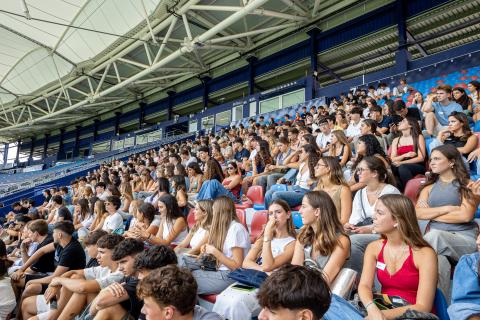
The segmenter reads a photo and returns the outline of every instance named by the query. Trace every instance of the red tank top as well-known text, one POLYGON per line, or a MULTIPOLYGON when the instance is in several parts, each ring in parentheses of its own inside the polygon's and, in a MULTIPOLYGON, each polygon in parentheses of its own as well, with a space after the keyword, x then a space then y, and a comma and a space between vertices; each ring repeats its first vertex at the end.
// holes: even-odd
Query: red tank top
POLYGON ((412 145, 407 145, 403 146, 398 146, 397 149, 397 156, 405 154, 409 152, 413 152, 414 150, 414 146, 412 145))
MULTIPOLYGON (((419 283, 419 272, 414 263, 412 251, 411 247, 409 245, 409 255, 399 270, 391 276, 386 267, 382 271, 378 264, 376 269, 377 273, 377 277, 380 283, 382 288, 381 290, 382 294, 387 294, 391 296, 399 296, 406 300, 412 305, 416 303, 416 299, 419 283)), ((384 248, 388 240, 384 240, 381 250, 378 256, 378 262, 385 264, 383 254, 384 248)))
MULTIPOLYGON (((239 196, 241 188, 241 184, 239 184, 232 189, 229 191, 237 198, 239 198, 239 196)), ((226 185, 230 184, 231 180, 229 180, 225 179, 222 184, 224 186, 228 186, 226 185)))

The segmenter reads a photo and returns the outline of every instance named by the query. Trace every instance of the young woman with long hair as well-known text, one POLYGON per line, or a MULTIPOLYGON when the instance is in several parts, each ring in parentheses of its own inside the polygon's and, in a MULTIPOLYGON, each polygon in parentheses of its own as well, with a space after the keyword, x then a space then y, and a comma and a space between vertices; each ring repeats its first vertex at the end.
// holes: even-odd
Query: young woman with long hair
POLYGON ((202 187, 196 196, 196 200, 204 200, 208 199, 215 200, 218 196, 225 195, 236 201, 237 200, 230 190, 226 189, 221 183, 224 179, 223 172, 220 166, 216 160, 210 157, 205 164, 205 171, 204 180, 202 184, 202 187))
POLYGON ((185 216, 188 214, 187 207, 188 201, 188 197, 186 192, 186 188, 185 181, 184 177, 179 175, 174 175, 172 178, 172 186, 174 193, 173 193, 177 201, 179 207, 182 212, 185 216))
POLYGON ((78 232, 78 236, 81 240, 88 234, 90 227, 93 223, 94 217, 90 210, 89 201, 86 199, 79 199, 74 207, 74 211, 73 220, 74 227, 78 232))
POLYGON ((366 248, 369 243, 378 239, 378 235, 373 233, 373 220, 374 206, 379 197, 385 194, 398 194, 401 192, 396 188, 393 176, 389 173, 382 160, 374 156, 362 158, 356 170, 359 177, 359 182, 366 186, 356 192, 353 202, 352 212, 348 223, 344 225, 345 230, 351 234, 352 248, 350 263, 350 267, 358 272, 362 271, 363 257, 366 248))
POLYGON ((407 182, 417 175, 425 173, 425 167, 426 151, 425 140, 422 134, 417 120, 412 118, 405 118, 398 124, 397 128, 401 135, 392 141, 392 147, 390 156, 392 163, 392 170, 399 183, 399 189, 403 191, 407 182))
POLYGON ((343 225, 349 221, 352 208, 352 194, 344 178, 342 169, 337 159, 333 157, 322 157, 317 163, 315 167, 315 176, 318 180, 315 190, 323 190, 331 197, 335 205, 338 217, 343 225))
POLYGON ((358 138, 356 145, 356 152, 357 154, 351 168, 351 173, 349 183, 348 183, 352 192, 354 192, 366 186, 359 181, 359 177, 356 169, 358 165, 362 160, 365 157, 375 156, 382 160, 387 168, 391 167, 386 156, 385 152, 378 141, 374 135, 363 135, 358 138))
POLYGON ((122 205, 121 210, 123 212, 128 212, 129 207, 131 202, 133 199, 133 192, 132 187, 130 181, 130 175, 127 173, 122 173, 121 178, 121 183, 119 187, 119 190, 121 194, 122 205))
POLYGON ((197 162, 190 162, 187 167, 187 170, 188 176, 190 180, 190 188, 188 189, 188 193, 196 193, 201 190, 199 189, 202 187, 203 175, 202 169, 200 169, 200 167, 197 162))
MULTIPOLYGON (((378 141, 382 149, 385 151, 387 150, 386 145, 386 136, 382 135, 382 133, 377 130, 378 126, 376 121, 372 119, 365 119, 361 121, 360 128, 360 132, 361 136, 373 134, 378 141)), ((359 140, 357 139, 358 140, 353 142, 355 143, 359 140)))
POLYGON ((286 201, 291 208, 301 204, 303 195, 310 190, 310 186, 315 178, 315 167, 320 157, 313 145, 308 144, 303 146, 296 152, 299 156, 299 162, 295 164, 289 164, 290 168, 298 169, 295 184, 287 187, 287 191, 282 191, 268 190, 265 195, 265 207, 269 207, 270 203, 276 200, 281 199, 286 201))
POLYGON ((395 319, 401 316, 408 310, 414 310, 428 313, 432 311, 437 281, 437 261, 436 254, 429 244, 423 239, 415 215, 415 207, 409 198, 403 195, 395 194, 388 194, 380 197, 376 203, 373 219, 375 232, 381 235, 381 239, 375 241, 369 244, 366 250, 364 258, 364 265, 358 289, 359 296, 368 313, 366 319, 395 319), (408 305, 387 310, 380 310, 374 302, 374 292, 372 292, 375 276, 381 285, 381 294, 400 297, 407 301, 408 305))
MULTIPOLYGON (((269 219, 263 231, 257 239, 243 262, 243 268, 256 270, 266 272, 271 272, 275 270, 279 267, 290 262, 293 256, 295 245, 296 234, 291 215, 290 208, 286 202, 282 200, 277 200, 272 203, 269 208, 269 219)), ((258 290, 244 291, 236 289, 232 285, 223 291, 217 298, 213 311, 219 314, 226 319, 235 320, 251 319, 253 316, 257 316, 261 309, 257 301, 256 294, 258 290)))
POLYGON ((478 81, 472 81, 468 83, 467 87, 470 93, 469 97, 470 97, 472 101, 473 113, 474 111, 473 119, 476 123, 480 118, 480 82, 478 81))
POLYGON ((268 142, 264 140, 259 140, 256 147, 257 154, 253 157, 252 162, 252 175, 244 178, 242 184, 242 194, 245 195, 244 201, 247 201, 246 196, 248 189, 252 184, 256 178, 264 173, 266 166, 273 164, 273 159, 270 153, 270 150, 268 142))
POLYGON ((449 144, 454 145, 457 149, 465 158, 469 157, 470 153, 476 149, 478 144, 478 140, 477 136, 472 133, 468 120, 467 116, 463 113, 454 111, 448 117, 448 127, 444 129, 439 132, 436 139, 430 144, 430 148, 433 149, 438 146, 442 144, 449 144))
POLYGON ((439 286, 447 297, 449 297, 450 279, 450 272, 451 266, 447 257, 457 262, 462 255, 473 253, 475 249, 475 240, 478 234, 478 227, 474 220, 479 200, 468 187, 470 179, 461 156, 457 149, 452 145, 443 145, 432 150, 430 164, 431 172, 426 181, 422 186, 416 206, 417 219, 429 220, 428 229, 424 236, 438 254, 439 272, 439 286))
POLYGON ((201 200, 196 203, 194 212, 195 224, 190 230, 186 238, 174 248, 177 254, 184 252, 188 254, 196 255, 200 253, 201 247, 207 242, 208 238, 208 233, 210 229, 212 221, 213 211, 213 200, 201 200))
POLYGON ((334 157, 339 161, 341 167, 344 167, 351 157, 351 152, 350 145, 343 131, 336 130, 332 132, 331 142, 329 146, 329 156, 334 157))
POLYGON ((218 271, 207 271, 200 269, 192 269, 192 273, 197 282, 198 286, 197 294, 217 294, 221 292, 235 281, 228 278, 228 274, 232 271, 241 267, 246 254, 250 247, 250 241, 248 232, 244 226, 238 220, 234 203, 228 196, 221 196, 215 199, 213 206, 213 215, 207 243, 201 247, 201 253, 211 255, 216 259, 218 271))
POLYGON ((313 191, 305 194, 303 198, 300 210, 302 221, 304 225, 300 231, 295 247, 292 264, 297 265, 307 265, 321 270, 327 283, 331 285, 339 272, 350 255, 350 241, 343 228, 338 217, 335 206, 330 196, 325 191, 313 191))
POLYGON ((242 182, 242 177, 240 169, 237 164, 236 161, 231 161, 227 164, 226 169, 226 174, 225 178, 222 182, 222 185, 228 190, 238 199, 240 195, 241 188, 242 182))
POLYGON ((97 230, 101 230, 103 226, 105 220, 108 215, 107 211, 105 207, 105 203, 103 200, 97 199, 94 203, 94 211, 93 209, 94 215, 94 219, 90 227, 90 231, 92 232, 97 230))
POLYGON ((137 209, 135 217, 135 221, 131 222, 132 227, 128 228, 130 229, 123 234, 127 238, 147 238, 151 235, 155 235, 158 231, 158 228, 156 227, 151 228, 157 212, 155 208, 152 204, 148 203, 142 203, 137 209))
POLYGON ((473 104, 472 100, 468 95, 465 90, 461 87, 454 87, 452 90, 453 101, 454 101, 460 105, 464 111, 465 113, 467 110, 470 115, 473 111, 472 104, 473 104))
POLYGON ((188 234, 186 219, 179 209, 177 201, 175 197, 169 194, 166 194, 159 197, 158 202, 158 209, 160 213, 161 223, 156 235, 146 234, 137 234, 137 237, 146 242, 152 245, 175 245, 182 242, 188 234))

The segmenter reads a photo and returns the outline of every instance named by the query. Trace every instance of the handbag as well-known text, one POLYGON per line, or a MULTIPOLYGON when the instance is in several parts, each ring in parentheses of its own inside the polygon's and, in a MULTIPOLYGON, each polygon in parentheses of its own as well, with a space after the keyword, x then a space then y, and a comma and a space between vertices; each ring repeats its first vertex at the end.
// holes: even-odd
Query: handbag
POLYGON ((362 193, 364 189, 361 189, 360 194, 360 199, 362 210, 362 214, 363 220, 356 224, 357 227, 359 227, 371 225, 373 224, 373 218, 371 217, 367 217, 364 209, 363 200, 363 195, 362 193))
POLYGON ((209 254, 202 254, 198 256, 191 255, 187 254, 183 254, 182 258, 187 268, 192 271, 196 270, 213 271, 217 271, 218 269, 217 264, 217 260, 213 255, 209 254))
POLYGON ((228 277, 231 279, 241 283, 242 284, 255 288, 259 288, 268 276, 268 274, 264 272, 252 269, 239 268, 229 273, 228 277))

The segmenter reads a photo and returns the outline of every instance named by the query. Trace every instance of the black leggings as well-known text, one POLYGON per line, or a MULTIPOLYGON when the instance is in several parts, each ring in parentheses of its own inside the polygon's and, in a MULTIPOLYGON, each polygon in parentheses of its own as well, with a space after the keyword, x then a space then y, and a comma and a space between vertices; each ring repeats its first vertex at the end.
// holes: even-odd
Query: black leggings
POLYGON ((392 170, 394 174, 397 179, 399 189, 403 192, 408 181, 412 179, 417 175, 422 174, 424 174, 426 170, 424 164, 422 163, 414 163, 412 164, 403 164, 398 167, 392 165, 392 170))

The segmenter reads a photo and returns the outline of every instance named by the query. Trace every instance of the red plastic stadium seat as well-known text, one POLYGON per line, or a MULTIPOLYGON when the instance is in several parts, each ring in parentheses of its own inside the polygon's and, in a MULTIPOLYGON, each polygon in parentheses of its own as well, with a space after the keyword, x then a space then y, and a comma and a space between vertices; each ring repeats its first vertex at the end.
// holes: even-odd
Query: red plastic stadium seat
POLYGON ((243 202, 240 204, 235 204, 235 206, 237 209, 241 209, 244 210, 248 208, 252 208, 253 207, 253 203, 249 198, 248 201, 243 202))
POLYGON ((254 243, 263 230, 264 226, 268 221, 268 212, 267 210, 263 210, 261 211, 256 211, 253 216, 251 224, 251 228, 250 239, 252 244, 254 243))
MULTIPOLYGON (((246 222, 246 214, 244 210, 242 209, 237 208, 236 211, 237 217, 239 218, 240 222, 241 223, 246 227, 247 227, 246 222)), ((248 228, 247 229, 248 231, 248 228)))
POLYGON ((207 295, 199 295, 200 298, 209 302, 213 304, 215 304, 216 300, 217 294, 211 294, 207 295))
POLYGON ((252 200, 253 204, 264 204, 264 200, 263 189, 261 186, 252 186, 248 189, 247 193, 247 197, 251 200, 252 200))
POLYGON ((196 221, 195 220, 194 213, 195 215, 195 210, 193 207, 192 210, 191 208, 187 217, 187 223, 189 228, 191 229, 194 225, 196 221))
POLYGON ((415 204, 416 204, 417 199, 421 184, 424 183, 426 178, 423 176, 416 176, 416 177, 408 181, 405 188, 404 194, 415 204))

